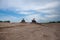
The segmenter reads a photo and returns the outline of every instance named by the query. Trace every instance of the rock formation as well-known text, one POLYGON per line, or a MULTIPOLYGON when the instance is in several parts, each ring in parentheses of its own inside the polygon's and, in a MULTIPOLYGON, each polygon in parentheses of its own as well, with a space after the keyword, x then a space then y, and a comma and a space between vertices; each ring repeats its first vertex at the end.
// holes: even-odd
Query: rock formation
POLYGON ((24 18, 21 22, 21 23, 25 23, 25 22, 24 18))
POLYGON ((36 23, 35 17, 34 19, 33 17, 32 23, 36 23))

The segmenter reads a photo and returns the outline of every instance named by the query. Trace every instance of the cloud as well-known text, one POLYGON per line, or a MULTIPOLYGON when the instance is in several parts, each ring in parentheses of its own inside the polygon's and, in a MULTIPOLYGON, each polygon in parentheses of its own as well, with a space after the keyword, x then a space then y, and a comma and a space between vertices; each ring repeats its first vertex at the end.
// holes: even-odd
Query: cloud
POLYGON ((59 20, 58 17, 60 17, 59 15, 46 15, 42 16, 41 14, 31 14, 33 15, 29 15, 25 17, 25 19, 27 22, 31 22, 31 21, 34 17, 35 19, 38 23, 43 22, 55 21, 57 20, 55 19, 59 20))
POLYGON ((60 15, 45 15, 45 17, 50 18, 55 18, 59 16, 60 15))
POLYGON ((1 18, 0 16, 0 20, 7 21, 8 20, 12 22, 17 22, 22 20, 18 20, 20 19, 14 16, 2 16, 1 18))
MULTIPOLYGON (((40 12, 41 11, 45 11, 45 9, 49 9, 56 8, 54 7, 58 6, 59 2, 58 1, 50 0, 28 0, 30 1, 26 0, 5 0, 7 1, 2 0, 1 3, 0 7, 1 6, 0 8, 6 8, 4 9, 8 8, 9 10, 9 8, 15 11, 28 10, 35 10, 40 12), (4 5, 5 5, 5 6, 4 7, 4 5)), ((26 12, 23 14, 28 14, 26 12)), ((47 11, 48 10, 46 10, 46 11, 47 11)), ((20 12, 19 11, 19 13, 20 13, 20 12)), ((23 13, 23 12, 22 11, 22 13, 23 13)))
POLYGON ((27 22, 31 22, 34 17, 37 22, 40 20, 45 20, 47 19, 38 14, 31 14, 33 15, 29 15, 25 17, 25 18, 27 22))
POLYGON ((48 3, 48 0, 46 0, 46 1, 45 0, 41 1, 41 0, 30 0, 28 1, 28 0, 7 0, 5 1, 3 0, 1 1, 1 3, 2 4, 1 7, 10 8, 10 7, 18 8, 18 9, 29 10, 29 9, 33 9, 34 10, 34 9, 42 9, 43 8, 44 9, 44 8, 48 8, 48 7, 54 7, 55 5, 57 5, 58 2, 57 1, 53 1, 48 3), (6 5, 4 6, 4 5, 6 5), (45 1, 45 2, 44 2, 45 1))
POLYGON ((33 14, 37 11, 33 10, 22 10, 17 13, 19 14, 25 14, 26 15, 33 14))
POLYGON ((30 12, 21 12, 18 14, 33 14, 30 12))
MULTIPOLYGON (((11 20, 11 21, 14 20, 17 21, 21 19, 16 16, 19 15, 19 17, 21 17, 21 18, 25 18, 27 21, 31 22, 32 19, 35 18, 39 22, 39 21, 42 21, 43 22, 43 21, 47 21, 51 19, 53 20, 60 17, 59 15, 60 15, 60 11, 59 11, 60 9, 59 9, 60 7, 59 7, 59 1, 58 0, 0 0, 0 9, 2 9, 3 12, 4 12, 4 14, 11 14, 11 16, 4 16, 4 17, 2 17, 3 18, 3 20, 11 20), (23 17, 21 17, 22 15, 23 17), (11 20, 11 19, 13 19, 11 20), (12 15, 13 15, 13 16, 12 15), (15 15, 15 16, 14 16, 15 15), (25 15, 25 16, 24 16, 25 15)), ((1 11, 1 10, 0 10, 1 11)), ((0 12, 1 13, 1 12, 0 12)))
POLYGON ((50 12, 55 10, 55 8, 59 6, 59 3, 56 1, 52 2, 46 4, 42 6, 39 6, 36 10, 36 11, 41 12, 41 11, 44 12, 50 12))

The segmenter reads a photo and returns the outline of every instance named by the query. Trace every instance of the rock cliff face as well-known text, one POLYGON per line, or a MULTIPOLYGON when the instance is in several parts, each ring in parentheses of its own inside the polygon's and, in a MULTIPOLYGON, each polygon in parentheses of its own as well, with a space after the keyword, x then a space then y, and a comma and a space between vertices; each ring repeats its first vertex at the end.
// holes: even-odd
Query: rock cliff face
POLYGON ((60 24, 59 23, 55 24, 56 23, 50 24, 37 24, 23 23, 0 23, 0 40, 60 40, 60 24))

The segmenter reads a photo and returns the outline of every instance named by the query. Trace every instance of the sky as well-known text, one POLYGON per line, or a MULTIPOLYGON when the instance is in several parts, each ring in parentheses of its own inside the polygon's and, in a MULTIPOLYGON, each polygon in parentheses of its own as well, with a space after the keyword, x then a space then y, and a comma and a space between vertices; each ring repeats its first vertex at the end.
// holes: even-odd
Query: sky
POLYGON ((0 20, 4 21, 9 20, 12 22, 22 22, 20 21, 24 18, 26 22, 31 22, 31 21, 34 17, 36 21, 40 23, 40 22, 44 22, 55 21, 60 21, 60 5, 59 7, 60 3, 59 4, 60 0, 0 0, 0 20))

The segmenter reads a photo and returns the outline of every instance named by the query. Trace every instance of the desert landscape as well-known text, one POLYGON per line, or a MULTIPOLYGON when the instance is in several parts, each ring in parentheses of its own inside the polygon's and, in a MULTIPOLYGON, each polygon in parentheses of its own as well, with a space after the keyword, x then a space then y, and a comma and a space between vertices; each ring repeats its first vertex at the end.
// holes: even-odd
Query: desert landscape
POLYGON ((60 3, 60 0, 0 0, 0 40, 60 40, 60 5, 59 7, 60 3))
POLYGON ((60 40, 60 23, 43 23, 39 24, 35 23, 0 23, 0 40, 60 40))

